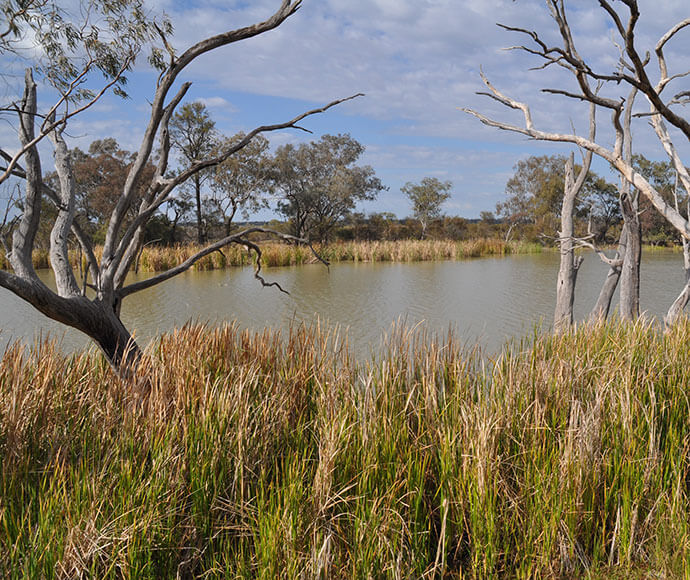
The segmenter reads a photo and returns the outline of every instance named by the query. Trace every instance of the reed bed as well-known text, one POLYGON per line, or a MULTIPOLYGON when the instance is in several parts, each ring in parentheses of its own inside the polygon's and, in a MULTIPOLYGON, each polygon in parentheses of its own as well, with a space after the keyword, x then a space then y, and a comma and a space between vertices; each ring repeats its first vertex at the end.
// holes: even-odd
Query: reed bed
MULTIPOLYGON (((501 240, 480 238, 466 241, 436 240, 412 240, 365 242, 346 242, 315 246, 319 255, 330 262, 407 262, 441 260, 453 260, 513 254, 535 253, 543 251, 541 245, 515 241, 505 242, 501 240)), ((192 244, 168 247, 151 245, 144 247, 135 265, 137 270, 145 272, 159 272, 177 266, 200 250, 200 246, 192 244)), ((284 267, 318 262, 317 256, 307 247, 268 242, 262 245, 262 267, 284 267)), ((196 263, 193 268, 199 270, 211 270, 250 265, 254 263, 256 257, 240 246, 233 245, 208 255, 196 263)), ((50 268, 48 250, 35 250, 33 256, 35 268, 50 268)), ((82 271, 86 269, 85 259, 78 251, 70 251, 70 260, 76 268, 81 260, 82 271)), ((4 254, 0 250, 0 268, 9 270, 9 264, 4 254)), ((100 256, 102 248, 96 248, 96 256, 100 256)))
POLYGON ((648 326, 611 324, 580 329, 560 337, 537 337, 509 346, 490 364, 452 339, 427 336, 423 329, 395 328, 375 360, 355 363, 337 332, 319 327, 252 333, 229 326, 213 329, 190 325, 165 337, 148 351, 137 384, 117 378, 96 353, 63 357, 51 343, 9 348, 0 364, 0 576, 7 578, 552 578, 676 578, 690 575, 688 498, 690 323, 663 335, 648 326))

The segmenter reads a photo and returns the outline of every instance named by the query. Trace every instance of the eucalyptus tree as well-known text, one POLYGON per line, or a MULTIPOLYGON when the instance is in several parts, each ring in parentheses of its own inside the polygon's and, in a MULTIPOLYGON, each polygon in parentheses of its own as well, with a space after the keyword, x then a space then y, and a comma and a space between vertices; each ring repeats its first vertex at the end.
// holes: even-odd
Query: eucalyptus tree
POLYGON ((60 12, 61 26, 17 20, 15 34, 37 42, 34 60, 25 72, 23 94, 3 109, 16 115, 19 144, 2 143, 0 154, 6 162, 0 182, 13 176, 23 180, 21 211, 9 236, 3 237, 12 272, 0 271, 0 287, 12 292, 49 317, 85 333, 97 343, 115 369, 133 373, 140 358, 140 350, 120 318, 121 303, 126 297, 167 280, 191 267, 198 259, 233 242, 261 252, 249 234, 269 231, 262 228, 249 228, 210 244, 178 266, 143 281, 127 283, 126 278, 142 246, 145 226, 176 190, 199 172, 215 166, 246 146, 259 133, 298 126, 302 120, 353 97, 337 100, 319 108, 305 112, 288 121, 256 127, 235 143, 173 174, 169 169, 171 146, 169 123, 192 83, 176 83, 195 61, 207 53, 270 32, 297 12, 301 0, 284 0, 267 20, 205 38, 178 53, 168 40, 172 27, 164 20, 153 20, 140 0, 90 0, 82 5, 75 20, 60 12), (107 222, 101 258, 96 257, 92 240, 75 219, 77 194, 73 167, 67 143, 69 121, 96 102, 109 89, 122 94, 126 87, 126 74, 132 67, 136 58, 147 46, 151 47, 149 61, 159 72, 150 102, 150 111, 139 147, 129 167, 122 189, 113 193, 116 200, 107 222), (55 292, 42 282, 32 266, 32 251, 41 218, 41 202, 44 197, 55 206, 50 239, 50 259, 56 282, 55 292), (38 143, 48 136, 53 146, 58 183, 51 189, 43 180, 38 143), (70 263, 67 249, 74 239, 84 255, 87 267, 82 277, 70 263), (39 109, 37 80, 45 81, 54 90, 45 92, 45 96, 58 95, 46 109, 39 109), (102 73, 103 83, 94 89, 97 81, 96 72, 102 73), (147 168, 153 162, 154 174, 147 176, 147 168))
MULTIPOLYGON (((232 228, 232 223, 239 211, 246 219, 250 213, 268 206, 267 194, 272 191, 271 176, 271 164, 272 160, 269 151, 270 143, 266 137, 258 135, 245 147, 216 166, 211 185, 212 193, 210 200, 221 213, 224 223, 225 235, 230 235, 232 228)), ((241 140, 246 136, 241 132, 220 142, 220 148, 228 147, 241 140)))
MULTIPOLYGON (((204 103, 198 102, 186 103, 174 115, 170 124, 170 134, 172 146, 178 151, 183 170, 193 166, 210 157, 217 145, 219 137, 215 124, 204 103)), ((207 237, 202 208, 202 185, 212 176, 212 172, 209 168, 194 173, 188 183, 191 187, 195 204, 197 231, 197 241, 200 245, 207 241, 207 237)))
POLYGON ((448 181, 442 181, 434 177, 424 177, 419 184, 408 182, 401 188, 401 192, 409 198, 413 206, 414 217, 421 223, 421 237, 425 238, 427 228, 430 221, 441 216, 441 207, 450 197, 450 191, 452 187, 452 182, 448 181))
POLYGON ((324 135, 319 141, 297 145, 287 144, 277 149, 274 158, 272 174, 272 182, 276 191, 281 197, 277 205, 278 211, 288 219, 294 236, 319 241, 326 240, 336 225, 349 215, 359 201, 373 200, 385 187, 376 176, 372 167, 368 165, 361 166, 356 163, 364 152, 364 146, 348 134, 324 135))
MULTIPOLYGON (((647 199, 684 238, 690 239, 690 223, 634 165, 630 153, 632 104, 638 94, 647 100, 650 109, 644 118, 652 125, 660 146, 677 172, 681 183, 686 191, 690 188, 690 175, 683 164, 674 140, 680 138, 684 144, 690 137, 690 121, 677 110, 677 106, 688 102, 690 94, 687 90, 672 91, 678 80, 690 74, 689 70, 670 72, 665 48, 690 26, 690 18, 686 18, 670 26, 653 47, 640 47, 640 37, 637 30, 641 15, 637 0, 624 0, 618 3, 607 0, 599 0, 602 16, 608 19, 614 38, 611 48, 619 65, 613 70, 598 70, 594 63, 585 59, 577 49, 577 40, 567 16, 565 0, 545 0, 557 30, 558 44, 549 45, 538 31, 501 25, 506 30, 523 34, 531 40, 531 44, 514 48, 525 51, 541 60, 541 68, 560 67, 573 77, 575 89, 553 88, 543 89, 547 93, 591 104, 610 113, 614 144, 574 134, 560 133, 537 128, 528 104, 518 101, 502 92, 481 72, 481 77, 487 89, 483 94, 508 108, 521 112, 524 120, 519 124, 498 120, 471 109, 463 109, 488 126, 523 134, 533 139, 574 144, 606 160, 622 176, 621 203, 625 218, 637 218, 633 188, 647 199), (673 136, 666 125, 671 124, 678 131, 673 136), (658 68, 658 74, 652 72, 652 67, 658 68)), ((634 286, 626 297, 621 297, 621 317, 630 319, 636 316, 634 286)), ((622 269, 634 268, 636 244, 627 239, 622 269)), ((635 233, 635 225, 628 230, 628 237, 635 233)))
POLYGON ((564 188, 566 159, 563 155, 544 155, 540 156, 531 156, 519 160, 514 167, 514 172, 506 184, 505 190, 506 198, 496 204, 496 215, 523 234, 536 239, 540 236, 552 234, 556 228, 564 188))

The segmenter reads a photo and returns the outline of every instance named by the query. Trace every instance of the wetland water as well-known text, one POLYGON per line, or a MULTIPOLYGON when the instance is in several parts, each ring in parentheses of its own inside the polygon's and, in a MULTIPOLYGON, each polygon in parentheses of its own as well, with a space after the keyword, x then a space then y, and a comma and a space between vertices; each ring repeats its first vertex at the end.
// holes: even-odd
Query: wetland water
MULTIPOLYGON (((538 325, 550 326, 553 316, 559 254, 550 252, 541 254, 447 262, 396 263, 343 263, 331 265, 330 270, 321 265, 264 269, 265 280, 279 282, 291 295, 282 294, 275 288, 262 288, 249 267, 207 272, 191 271, 126 299, 123 308, 123 319, 143 345, 161 333, 190 321, 216 323, 235 320, 241 328, 286 327, 292 323, 322 321, 346 329, 350 345, 357 356, 367 356, 380 346, 382 338, 399 318, 409 325, 424 323, 429 330, 442 334, 451 329, 467 345, 480 344, 486 352, 497 352, 507 339, 527 335, 538 325)), ((0 289, 0 352, 13 339, 31 341, 36 337, 49 335, 59 339, 64 350, 71 351, 91 344, 76 331, 52 322, 7 291, 0 289)), ((669 251, 656 251, 644 254, 642 264, 641 305, 650 317, 662 316, 683 286, 682 254, 669 251)), ((594 256, 588 254, 578 276, 575 310, 577 320, 585 318, 595 301, 607 268, 594 256)), ((45 280, 49 282, 51 273, 44 271, 45 280)))

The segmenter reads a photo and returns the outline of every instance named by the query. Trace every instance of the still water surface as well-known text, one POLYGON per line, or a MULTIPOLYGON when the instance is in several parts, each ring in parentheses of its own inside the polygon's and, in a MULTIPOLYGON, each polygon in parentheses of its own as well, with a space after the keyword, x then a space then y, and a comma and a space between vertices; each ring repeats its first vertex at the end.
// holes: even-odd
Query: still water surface
MULTIPOLYGON (((396 320, 402 319, 409 325, 423 323, 432 331, 444 333, 451 329, 467 344, 479 343, 488 352, 497 352, 507 339, 524 336, 540 325, 547 326, 552 322, 558 261, 557 253, 540 254, 453 262, 352 264, 334 264, 329 270, 321 265, 265 269, 265 279, 277 282, 291 294, 286 296, 273 288, 264 288, 254 279, 252 268, 242 268, 208 272, 188 272, 158 286, 129 297, 124 304, 122 318, 143 344, 161 333, 190 321, 217 323, 235 320, 242 328, 285 327, 292 323, 322 321, 346 329, 350 345, 358 356, 366 356, 377 348, 396 320)), ((7 291, 0 289, 0 353, 9 341, 17 339, 32 341, 35 337, 49 335, 59 339, 64 350, 70 351, 89 345, 89 341, 77 333, 47 319, 7 291)), ((641 295, 642 308, 652 317, 661 317, 683 286, 682 254, 670 252, 654 252, 643 256, 641 295)), ((596 299, 607 268, 598 259, 588 254, 578 277, 575 311, 576 319, 585 319, 596 299)), ((50 283, 50 272, 43 272, 44 279, 50 283)))

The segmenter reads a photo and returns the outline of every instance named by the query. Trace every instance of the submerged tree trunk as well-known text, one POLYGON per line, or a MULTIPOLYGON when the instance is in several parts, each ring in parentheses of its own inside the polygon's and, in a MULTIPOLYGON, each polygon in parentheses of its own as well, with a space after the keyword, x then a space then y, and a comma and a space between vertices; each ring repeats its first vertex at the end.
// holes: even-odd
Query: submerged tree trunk
POLYGON ((620 299, 619 314, 622 320, 633 321, 639 317, 640 309, 639 297, 640 279, 641 245, 641 228, 637 211, 637 204, 633 202, 630 195, 624 193, 621 197, 621 205, 624 218, 625 242, 620 278, 620 299))
POLYGON ((565 186, 561 214, 561 229, 559 233, 560 253, 560 266, 557 281, 556 306, 554 316, 554 331, 559 334, 565 331, 573 324, 573 307, 577 274, 583 260, 582 256, 575 256, 573 215, 574 211, 576 196, 579 190, 574 178, 574 156, 572 152, 566 163, 565 174, 565 186))
POLYGON ((690 280, 689 278, 680 294, 672 304, 664 318, 665 327, 670 328, 677 323, 681 316, 690 299, 690 280))
MULTIPOLYGON (((574 220, 575 201, 584 185, 592 162, 592 151, 587 151, 584 156, 582 166, 576 178, 575 173, 574 152, 570 154, 565 165, 564 192, 561 213, 561 229, 559 233, 560 253, 560 265, 557 283, 557 293, 554 317, 554 332, 559 333, 566 331, 573 323, 573 308, 577 275, 584 258, 575 255, 574 220)), ((590 105, 589 116, 589 138, 594 139, 596 135, 596 109, 595 105, 590 105)))
MULTIPOLYGON (((690 300, 690 242, 687 238, 682 237, 683 256, 684 260, 685 284, 684 288, 669 309, 664 319, 667 330, 671 328, 679 319, 682 313, 690 300)), ((686 190, 686 196, 690 189, 690 174, 687 169, 682 164, 676 163, 676 181, 674 189, 675 210, 679 211, 679 199, 678 194, 680 181, 682 182, 686 190)), ((656 119, 655 126, 660 137, 666 137, 667 133, 662 123, 656 119)), ((690 213, 690 198, 686 198, 687 210, 690 213)), ((672 147, 670 151, 672 159, 675 155, 675 149, 672 147)))
MULTIPOLYGON (((620 298, 619 315, 622 320, 634 321, 639 317, 640 309, 639 298, 641 251, 641 227, 638 211, 639 207, 637 190, 633 191, 632 183, 622 176, 620 201, 622 214, 624 219, 625 243, 620 282, 620 298)), ((638 88, 633 87, 626 102, 623 127, 623 155, 627 164, 632 166, 632 134, 631 130, 632 110, 638 88)))
POLYGON ((669 309, 664 319, 667 329, 671 327, 678 321, 682 314, 690 299, 690 242, 684 238, 682 240, 683 248, 684 264, 685 278, 686 282, 684 287, 679 295, 669 309))
POLYGON ((203 221, 201 199, 201 180, 198 174, 193 179, 194 183, 196 210, 197 232, 197 241, 200 245, 206 242, 206 238, 204 230, 203 221))
MULTIPOLYGON (((614 262, 610 266, 596 303, 589 316, 589 322, 599 322, 607 319, 614 294, 619 282, 621 273, 622 265, 614 262)), ((618 249, 614 260, 621 259, 624 254, 626 244, 627 230, 623 227, 619 241, 618 249)))

